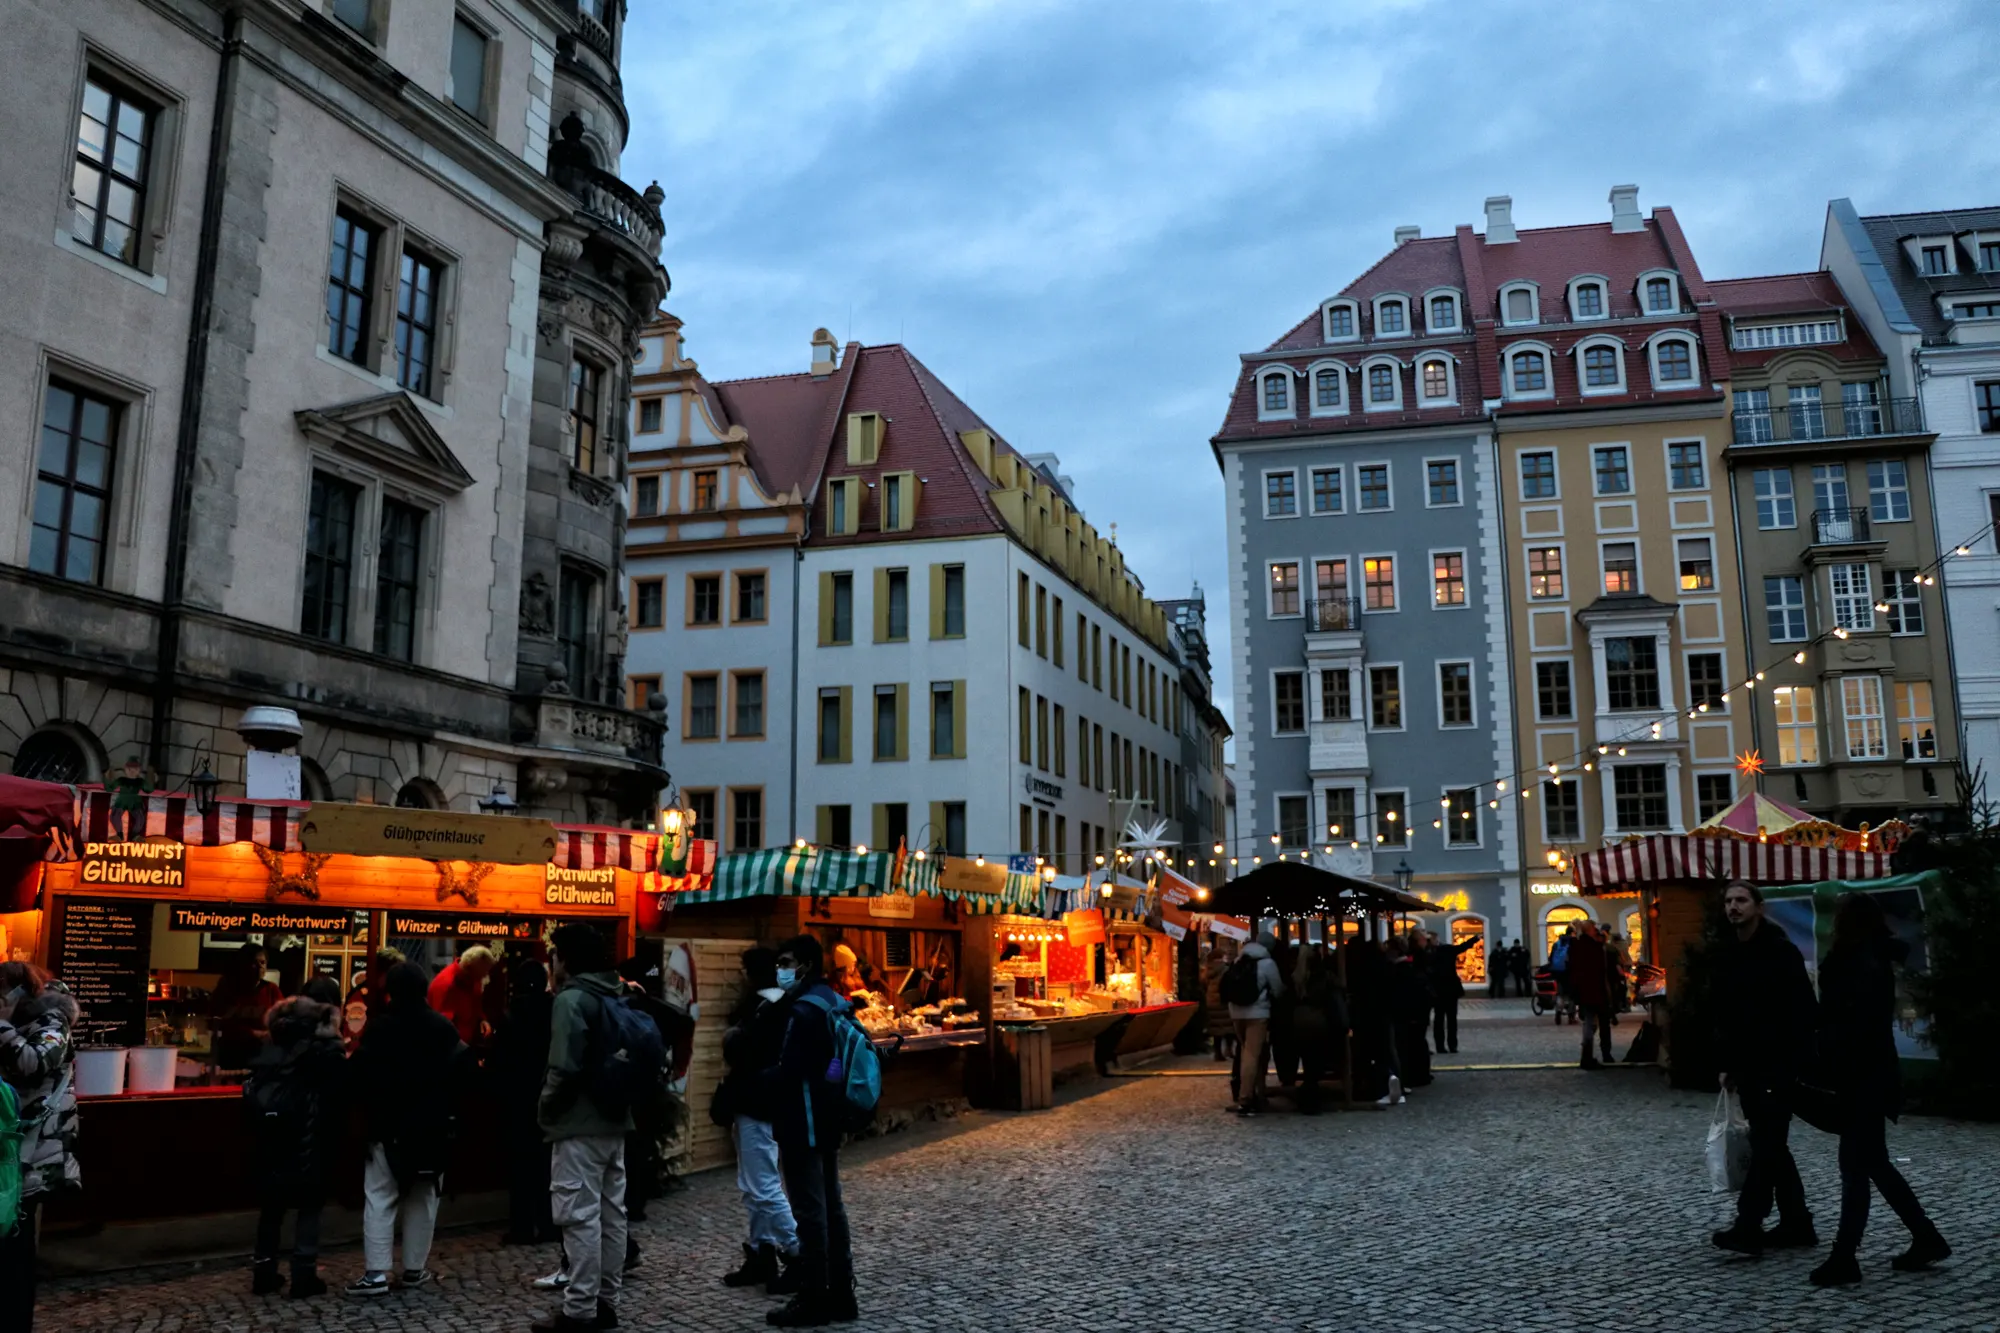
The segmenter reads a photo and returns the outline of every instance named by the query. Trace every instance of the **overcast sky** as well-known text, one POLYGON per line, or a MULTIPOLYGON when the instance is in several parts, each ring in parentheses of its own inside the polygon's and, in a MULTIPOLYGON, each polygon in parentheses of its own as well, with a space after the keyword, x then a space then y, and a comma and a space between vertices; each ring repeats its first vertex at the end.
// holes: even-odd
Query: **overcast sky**
POLYGON ((1206 589, 1218 695, 1227 710, 1229 634, 1220 480, 1210 448, 1243 352, 1266 345, 1385 252, 1398 223, 1435 235, 1482 219, 1487 194, 1511 193, 1520 227, 1608 219, 1607 188, 1636 181, 1642 208, 1671 203, 1710 278, 1815 268, 1826 200, 1848 195, 1863 213, 1999 204, 2000 4, 1969 3, 1774 4, 1228 3, 899 0, 636 0, 625 43, 624 76, 633 125, 622 174, 665 188, 670 299, 703 372, 716 380, 805 369, 815 326, 870 343, 903 341, 1018 449, 1059 453, 1086 517, 1117 540, 1155 598, 1206 589))

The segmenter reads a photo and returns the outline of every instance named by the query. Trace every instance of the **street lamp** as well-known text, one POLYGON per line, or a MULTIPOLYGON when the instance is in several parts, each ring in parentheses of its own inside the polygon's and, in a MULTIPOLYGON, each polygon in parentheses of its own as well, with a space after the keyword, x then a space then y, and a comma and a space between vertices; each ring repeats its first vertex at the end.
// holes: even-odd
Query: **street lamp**
POLYGON ((200 771, 188 779, 197 811, 204 815, 214 811, 220 780, 212 773, 208 759, 204 759, 200 771))
POLYGON ((487 814, 510 815, 518 809, 518 803, 506 791, 503 781, 496 779, 490 796, 479 800, 477 804, 480 811, 487 814))
POLYGON ((1398 889, 1407 896, 1415 873, 1407 863, 1407 858, 1401 858, 1394 873, 1398 889))

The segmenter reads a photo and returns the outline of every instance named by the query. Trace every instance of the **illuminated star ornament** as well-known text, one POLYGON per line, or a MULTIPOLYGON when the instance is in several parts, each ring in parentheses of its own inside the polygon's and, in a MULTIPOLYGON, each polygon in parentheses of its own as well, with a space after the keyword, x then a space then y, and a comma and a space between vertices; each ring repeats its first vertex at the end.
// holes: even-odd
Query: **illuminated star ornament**
POLYGON ((1743 776, 1750 777, 1763 774, 1764 763, 1758 750, 1750 749, 1736 756, 1736 767, 1743 776))

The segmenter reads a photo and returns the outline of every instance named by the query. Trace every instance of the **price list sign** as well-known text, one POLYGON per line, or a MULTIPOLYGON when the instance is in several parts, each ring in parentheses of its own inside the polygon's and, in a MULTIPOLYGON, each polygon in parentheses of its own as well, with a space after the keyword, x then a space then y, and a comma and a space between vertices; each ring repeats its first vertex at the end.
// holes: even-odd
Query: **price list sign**
POLYGON ((80 1024, 90 1042, 132 1046, 145 1043, 145 1002, 151 952, 153 903, 141 899, 91 899, 71 897, 64 900, 62 918, 52 957, 55 974, 69 986, 81 1009, 80 1024))

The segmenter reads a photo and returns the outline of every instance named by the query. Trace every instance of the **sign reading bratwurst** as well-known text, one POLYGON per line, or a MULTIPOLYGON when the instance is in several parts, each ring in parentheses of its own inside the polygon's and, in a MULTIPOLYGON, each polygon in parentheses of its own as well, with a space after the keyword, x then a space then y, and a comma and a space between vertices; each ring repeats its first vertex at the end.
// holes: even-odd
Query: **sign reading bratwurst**
POLYGON ((614 906, 616 901, 615 868, 572 869, 551 864, 545 868, 545 904, 555 906, 614 906))
POLYGON ((530 865, 552 861, 558 846, 557 830, 551 821, 529 818, 356 805, 315 803, 306 810, 300 821, 301 842, 308 852, 530 865))

